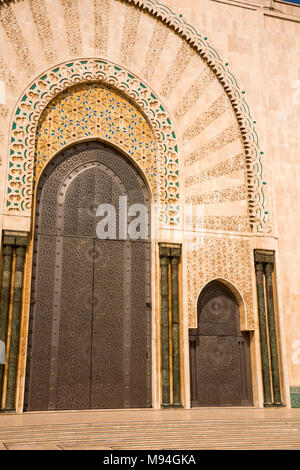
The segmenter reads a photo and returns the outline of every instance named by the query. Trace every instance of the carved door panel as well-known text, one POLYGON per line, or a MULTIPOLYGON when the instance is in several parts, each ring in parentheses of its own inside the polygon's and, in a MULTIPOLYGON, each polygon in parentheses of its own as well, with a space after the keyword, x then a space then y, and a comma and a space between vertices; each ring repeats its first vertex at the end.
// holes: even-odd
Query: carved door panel
POLYGON ((62 237, 61 274, 57 274, 59 280, 54 282, 58 287, 54 294, 52 343, 51 370, 55 375, 50 374, 49 409, 84 409, 89 407, 89 396, 86 392, 90 386, 91 348, 92 288, 93 263, 89 256, 94 241, 86 238, 69 237, 62 237))
POLYGON ((150 264, 147 260, 150 244, 145 242, 95 240, 94 293, 92 363, 91 400, 91 408, 147 407, 151 406, 150 359, 150 310, 147 306, 147 292, 150 288, 150 272, 145 277, 146 267, 150 264), (145 279, 145 285, 141 285, 141 279, 145 279))
POLYGON ((241 333, 239 325, 239 311, 237 302, 227 288, 220 283, 212 282, 202 292, 198 301, 198 329, 190 329, 190 365, 191 387, 191 400, 192 406, 225 406, 248 405, 252 403, 251 371, 250 366, 249 339, 247 333, 241 333))
MULTIPOLYGON (((92 142, 78 145, 65 151, 54 159, 49 170, 41 178, 37 192, 37 199, 30 321, 25 401, 25 410, 111 408, 151 406, 150 347, 150 243, 146 240, 131 241, 122 239, 98 240, 96 233, 97 222, 96 209, 100 203, 114 205, 118 221, 119 196, 128 196, 128 204, 141 203, 149 204, 147 190, 136 169, 119 153, 106 145, 92 142)), ((119 222, 116 227, 118 235, 119 222)))

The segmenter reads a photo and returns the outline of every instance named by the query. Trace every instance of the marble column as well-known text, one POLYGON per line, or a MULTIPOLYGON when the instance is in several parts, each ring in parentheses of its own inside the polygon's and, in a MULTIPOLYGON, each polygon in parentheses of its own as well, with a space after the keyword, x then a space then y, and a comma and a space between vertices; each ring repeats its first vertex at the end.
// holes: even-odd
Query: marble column
POLYGON ((273 397, 274 405, 282 405, 281 392, 278 360, 277 341, 274 307, 273 282, 272 272, 274 267, 273 263, 265 263, 265 275, 267 306, 268 321, 269 341, 270 349, 271 365, 272 381, 273 397))
POLYGON ((258 306, 259 321, 260 339, 261 350, 262 372, 263 379, 264 397, 264 405, 268 406, 272 405, 271 382, 270 381, 270 369, 268 347, 267 325, 266 322, 265 301, 264 288, 264 269, 262 263, 255 263, 256 277, 257 292, 258 306))
POLYGON ((180 248, 171 248, 171 287, 172 309, 172 354, 173 376, 173 400, 172 407, 182 407, 181 401, 180 384, 180 332, 179 309, 179 292, 178 271, 180 255, 181 251, 180 248))
POLYGON ((169 259, 170 249, 160 245, 159 257, 160 255, 161 284, 161 360, 162 382, 162 407, 170 407, 170 380, 169 335, 169 259))
POLYGON ((8 364, 7 390, 6 393, 6 402, 5 409, 11 411, 15 411, 16 384, 19 352, 21 315, 22 305, 23 276, 26 247, 24 246, 17 246, 16 251, 16 261, 14 277, 13 298, 13 307, 12 316, 11 333, 10 346, 8 364))
MULTIPOLYGON (((9 244, 5 244, 9 241, 4 237, 3 244, 2 272, 1 293, 0 320, 0 339, 6 347, 7 339, 7 335, 8 321, 10 301, 11 288, 12 264, 13 246, 9 244)), ((1 406, 3 387, 5 364, 0 364, 0 409, 1 406)))
POLYGON ((180 358, 180 329, 179 306, 179 282, 178 278, 179 270, 179 262, 181 254, 181 245, 166 243, 159 243, 159 249, 161 276, 161 360, 162 382, 162 408, 177 407, 181 407, 180 358), (171 402, 171 383, 172 385, 173 398, 171 402), (172 376, 170 369, 172 363, 172 376), (170 352, 170 343, 172 352, 170 352))
POLYGON ((27 233, 21 232, 4 232, 3 241, 4 248, 3 253, 3 259, 2 282, 4 279, 1 290, 1 338, 6 338, 10 333, 10 342, 8 354, 6 354, 7 360, 6 369, 2 367, 2 398, 4 393, 6 397, 5 402, 4 411, 15 411, 15 406, 17 379, 18 362, 19 356, 20 332, 22 305, 24 264, 27 244, 27 233), (4 370, 7 375, 6 390, 3 389, 3 380, 4 370), (8 317, 10 311, 11 313, 11 324, 8 326, 8 317))

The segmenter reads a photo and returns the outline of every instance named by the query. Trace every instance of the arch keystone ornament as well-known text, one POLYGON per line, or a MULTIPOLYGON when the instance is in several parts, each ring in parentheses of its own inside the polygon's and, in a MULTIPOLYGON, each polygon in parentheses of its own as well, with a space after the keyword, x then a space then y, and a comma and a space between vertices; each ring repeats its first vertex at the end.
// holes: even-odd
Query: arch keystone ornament
MULTIPOLYGON (((39 76, 26 90, 17 104, 12 124, 7 189, 6 213, 16 215, 31 216, 32 198, 34 183, 34 168, 39 166, 39 174, 42 168, 40 157, 36 152, 36 139, 41 128, 40 121, 47 106, 51 108, 51 102, 63 92, 75 85, 89 83, 85 91, 88 95, 89 91, 96 87, 93 83, 97 82, 102 89, 111 90, 116 89, 116 93, 121 93, 127 102, 137 114, 132 118, 144 119, 152 133, 156 142, 149 140, 149 154, 153 160, 146 170, 140 162, 138 162, 146 174, 152 189, 154 203, 159 204, 166 208, 164 222, 169 225, 176 225, 179 221, 178 148, 176 144, 176 135, 170 118, 167 111, 153 91, 137 77, 117 65, 102 59, 85 59, 64 63, 47 71, 39 76)), ((101 140, 115 144, 134 159, 137 151, 133 144, 131 150, 120 140, 116 143, 112 137, 113 133, 109 132, 101 136, 101 140)), ((81 129, 80 136, 77 129, 75 133, 76 140, 91 139, 100 137, 96 131, 84 132, 85 123, 77 122, 81 129)), ((69 143, 63 138, 58 143, 58 147, 52 150, 57 152, 69 143)), ((137 140, 135 129, 131 129, 131 138, 133 143, 137 140)), ((85 100, 85 105, 89 106, 89 96, 85 100)), ((72 127, 72 123, 67 122, 63 125, 72 127)), ((45 164, 49 159, 45 157, 45 164)), ((103 121, 107 118, 103 115, 103 121)))

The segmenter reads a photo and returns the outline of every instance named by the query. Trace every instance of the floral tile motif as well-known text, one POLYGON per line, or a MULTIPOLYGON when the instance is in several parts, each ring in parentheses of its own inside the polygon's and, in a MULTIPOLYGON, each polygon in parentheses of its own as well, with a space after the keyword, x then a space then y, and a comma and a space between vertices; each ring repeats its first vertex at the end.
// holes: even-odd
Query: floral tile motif
POLYGON ((157 197, 157 158, 156 139, 146 118, 141 112, 114 88, 98 83, 85 83, 66 89, 53 99, 42 114, 38 124, 34 164, 34 180, 38 178, 48 161, 62 148, 80 140, 96 138, 110 142, 120 148, 138 163, 149 179, 154 197, 157 197))

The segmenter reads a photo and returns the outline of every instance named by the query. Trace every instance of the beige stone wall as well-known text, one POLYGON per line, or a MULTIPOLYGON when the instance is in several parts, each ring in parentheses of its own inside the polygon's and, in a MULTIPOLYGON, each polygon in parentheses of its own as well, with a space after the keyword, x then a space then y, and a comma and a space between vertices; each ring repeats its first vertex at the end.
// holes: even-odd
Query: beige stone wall
MULTIPOLYGON (((0 153, 2 162, 0 181, 0 227, 25 231, 30 225, 30 217, 23 217, 21 212, 9 212, 6 206, 11 137, 15 138, 11 131, 16 106, 26 89, 38 76, 62 63, 76 59, 101 57, 122 66, 146 83, 167 109, 175 131, 179 157, 180 182, 180 203, 195 203, 200 205, 200 232, 205 234, 206 242, 197 248, 196 260, 208 254, 215 258, 216 262, 210 273, 212 278, 218 277, 216 270, 222 255, 225 264, 220 263, 220 277, 225 278, 241 292, 249 318, 242 319, 243 326, 254 331, 255 345, 252 351, 253 363, 253 379, 257 386, 256 404, 261 404, 258 331, 252 253, 253 248, 275 249, 277 253, 278 311, 280 321, 282 362, 286 399, 288 403, 288 386, 300 386, 300 366, 293 358, 295 341, 300 340, 300 317, 296 307, 300 295, 298 267, 300 263, 300 250, 297 246, 298 215, 297 206, 299 167, 296 156, 299 151, 300 115, 300 8, 274 1, 275 12, 267 9, 267 2, 247 3, 205 0, 164 0, 164 4, 196 29, 209 43, 223 60, 227 68, 237 80, 249 104, 258 135, 267 191, 266 209, 271 215, 271 231, 255 235, 250 233, 247 176, 247 168, 241 130, 228 97, 219 81, 200 57, 180 36, 152 16, 121 0, 23 0, 0 8, 0 153), (241 266, 235 271, 238 255, 242 256, 241 266), (218 247, 209 251, 207 246, 218 247)), ((194 322, 192 300, 210 278, 200 273, 189 280, 193 288, 188 286, 189 265, 183 266, 184 305, 183 312, 185 326, 194 322)), ((184 244, 184 250, 188 250, 189 234, 178 229, 179 238, 184 244)), ((162 231, 161 239, 172 239, 170 233, 162 231)))
MULTIPOLYGON (((256 247, 269 243, 278 250, 277 280, 278 284, 278 310, 282 320, 281 329, 285 331, 285 335, 289 382, 291 386, 300 384, 299 343, 300 335, 300 317, 297 307, 300 293, 299 282, 300 249, 296 239, 299 235, 299 213, 298 204, 300 183, 299 179, 300 109, 300 7, 288 5, 282 2, 274 2, 275 12, 254 7, 238 5, 233 2, 226 4, 219 2, 201 1, 201 9, 198 2, 182 2, 174 0, 166 2, 173 10, 181 12, 188 22, 192 23, 203 35, 207 35, 222 57, 229 62, 231 69, 246 93, 248 101, 257 122, 257 129, 264 155, 264 165, 273 196, 273 221, 275 230, 274 234, 278 239, 278 248, 269 241, 256 241, 256 247)), ((256 2, 267 6, 269 2, 256 2)))
MULTIPOLYGON (((297 307, 300 295, 299 282, 300 247, 297 241, 299 234, 299 213, 300 163, 300 59, 300 6, 287 5, 283 2, 274 2, 275 11, 255 7, 236 2, 191 1, 187 2, 173 0, 166 2, 172 9, 183 14, 187 21, 193 24, 197 30, 208 37, 221 56, 228 61, 235 76, 246 93, 248 102, 255 116, 268 181, 271 185, 273 198, 273 221, 275 230, 274 234, 278 239, 278 264, 277 275, 279 294, 279 313, 284 319, 286 338, 289 383, 296 386, 300 384, 300 366, 299 361, 300 315, 297 307)), ((265 5, 269 2, 255 2, 265 5)))

